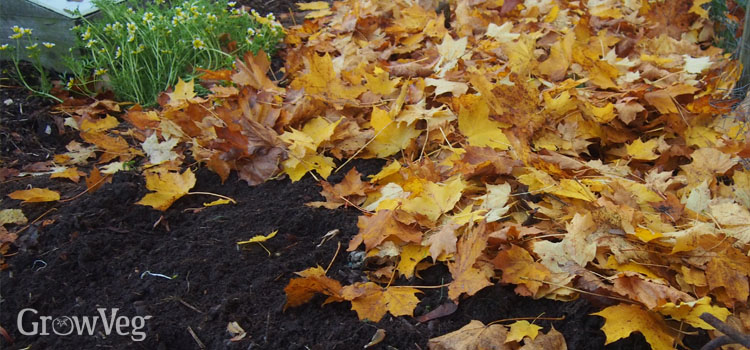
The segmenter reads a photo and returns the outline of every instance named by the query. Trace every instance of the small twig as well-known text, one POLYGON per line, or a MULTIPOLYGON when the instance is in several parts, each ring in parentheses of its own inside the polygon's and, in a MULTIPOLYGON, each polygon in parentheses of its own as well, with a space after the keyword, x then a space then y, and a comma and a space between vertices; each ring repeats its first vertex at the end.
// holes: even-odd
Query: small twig
POLYGON ((200 340, 196 334, 189 325, 187 328, 187 329, 190 334, 194 340, 198 345, 200 349, 205 349, 206 347, 204 343, 200 340))
POLYGON ((192 305, 188 303, 181 298, 177 298, 176 300, 185 306, 199 313, 203 314, 204 312, 192 305))
POLYGON ((712 350, 717 349, 724 345, 731 344, 738 344, 750 348, 750 336, 742 333, 736 329, 723 322, 710 313, 705 312, 698 317, 726 335, 713 339, 702 347, 701 350, 712 350))
POLYGON ((17 235, 21 233, 27 229, 32 225, 39 221, 40 219, 48 214, 53 211, 57 210, 57 208, 50 208, 50 209, 46 211, 30 223, 13 233, 17 235))
POLYGON ((337 257, 341 247, 341 242, 338 242, 337 249, 333 257, 326 268, 325 271, 326 274, 331 267, 337 257))

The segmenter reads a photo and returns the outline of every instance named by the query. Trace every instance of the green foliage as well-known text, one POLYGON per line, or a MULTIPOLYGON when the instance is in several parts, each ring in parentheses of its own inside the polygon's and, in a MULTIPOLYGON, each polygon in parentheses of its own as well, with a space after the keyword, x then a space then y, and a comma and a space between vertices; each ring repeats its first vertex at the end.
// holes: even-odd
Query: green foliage
POLYGON ((68 87, 92 93, 95 85, 103 83, 113 90, 118 99, 136 102, 147 106, 155 104, 158 94, 176 83, 178 79, 190 80, 199 74, 197 68, 212 70, 231 68, 235 58, 249 51, 256 53, 261 49, 269 54, 273 54, 284 35, 283 28, 272 15, 261 17, 254 10, 251 14, 236 8, 225 0, 197 0, 171 3, 163 0, 143 5, 143 1, 130 0, 120 3, 114 3, 110 0, 94 0, 102 15, 92 21, 84 19, 82 24, 73 28, 78 40, 76 49, 84 52, 83 58, 71 59, 67 63, 75 77, 68 81, 68 87))
POLYGON ((736 5, 730 12, 730 8, 727 4, 728 0, 711 0, 708 5, 709 18, 714 22, 715 38, 714 45, 721 48, 726 52, 736 52, 740 43, 737 35, 740 31, 740 26, 742 18, 736 18, 741 15, 736 13, 739 8, 746 9, 747 0, 735 0, 736 5), (728 14, 732 14, 736 19, 731 18, 728 14))
POLYGON ((44 42, 40 43, 33 35, 33 29, 14 26, 12 28, 13 34, 8 37, 14 40, 13 45, 7 44, 0 45, 0 57, 7 58, 12 62, 15 68, 15 77, 25 88, 38 95, 46 97, 62 102, 62 101, 50 94, 52 84, 48 76, 48 72, 43 66, 40 59, 40 52, 45 49, 49 49, 55 46, 55 43, 44 42), (25 77, 22 73, 19 65, 21 60, 28 60, 38 75, 39 85, 33 84, 28 81, 29 77, 25 77))

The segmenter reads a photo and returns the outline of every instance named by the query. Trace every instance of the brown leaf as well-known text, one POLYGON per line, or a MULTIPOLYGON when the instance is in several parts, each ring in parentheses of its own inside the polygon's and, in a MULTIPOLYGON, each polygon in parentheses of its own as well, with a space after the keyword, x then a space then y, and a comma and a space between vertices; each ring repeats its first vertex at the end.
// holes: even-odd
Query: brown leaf
POLYGON ((509 344, 504 343, 507 336, 507 331, 504 326, 497 324, 486 326, 480 321, 473 319, 470 323, 460 329, 436 338, 429 339, 428 346, 430 350, 471 350, 475 349, 492 350, 511 350, 514 348, 509 344))
POLYGON ((322 267, 318 267, 312 268, 296 273, 301 278, 292 278, 284 289, 288 300, 284 306, 284 311, 289 307, 295 307, 307 303, 316 293, 320 293, 329 296, 325 303, 337 301, 343 301, 341 296, 342 288, 341 284, 337 281, 326 276, 322 267))
POLYGON ((500 252, 493 261, 496 267, 502 271, 502 277, 501 281, 504 283, 511 283, 524 286, 524 289, 516 288, 516 292, 521 295, 528 296, 533 296, 544 283, 538 281, 543 281, 550 275, 550 271, 543 265, 534 261, 528 251, 516 245, 511 245, 510 249, 505 249, 500 252))
POLYGON ((448 291, 448 295, 452 300, 457 301, 461 294, 466 294, 470 296, 491 284, 486 275, 479 269, 473 266, 483 252, 487 245, 487 239, 488 233, 483 221, 479 226, 473 229, 469 229, 461 238, 457 245, 457 255, 454 263, 449 263, 449 269, 454 279, 449 286, 448 291))
POLYGON ((305 204, 314 207, 325 207, 329 209, 335 209, 343 205, 345 206, 350 203, 357 205, 362 204, 366 198, 366 194, 372 190, 372 185, 367 182, 362 182, 360 173, 353 167, 346 175, 342 181, 335 185, 331 185, 328 181, 321 180, 320 184, 323 188, 321 194, 326 198, 326 202, 310 202, 305 204))
POLYGON ((553 327, 548 333, 539 335, 532 340, 525 340, 524 345, 518 350, 567 350, 567 345, 565 339, 562 334, 553 327))
POLYGON ((385 240, 393 236, 405 242, 420 243, 423 234, 418 230, 404 224, 396 219, 396 211, 388 210, 380 210, 375 215, 369 216, 360 216, 357 225, 360 229, 359 233, 350 241, 348 251, 354 251, 363 241, 367 251, 378 246, 385 240))

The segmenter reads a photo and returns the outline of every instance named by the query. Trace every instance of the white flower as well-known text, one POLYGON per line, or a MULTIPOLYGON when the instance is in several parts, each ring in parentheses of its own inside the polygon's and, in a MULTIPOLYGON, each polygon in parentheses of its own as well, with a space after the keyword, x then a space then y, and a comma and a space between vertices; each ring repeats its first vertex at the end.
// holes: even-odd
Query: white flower
POLYGON ((206 47, 204 42, 199 38, 194 38, 192 42, 193 47, 196 49, 205 49, 206 47))
POLYGON ((99 68, 95 71, 94 75, 96 76, 100 76, 105 74, 106 72, 107 74, 107 69, 103 68, 99 68))
POLYGON ((43 45, 47 48, 52 48, 56 45, 55 43, 47 42, 42 42, 43 45))

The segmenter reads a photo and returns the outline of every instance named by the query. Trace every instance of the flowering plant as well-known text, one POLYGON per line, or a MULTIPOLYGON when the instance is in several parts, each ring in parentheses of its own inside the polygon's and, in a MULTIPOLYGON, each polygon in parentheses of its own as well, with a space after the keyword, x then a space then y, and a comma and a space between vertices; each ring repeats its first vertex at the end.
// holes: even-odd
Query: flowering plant
POLYGON ((263 18, 254 11, 250 13, 237 7, 235 2, 202 0, 192 0, 171 3, 164 0, 152 2, 144 6, 142 1, 132 0, 116 3, 110 0, 94 0, 102 15, 91 21, 84 18, 82 24, 73 28, 78 40, 76 49, 84 52, 83 58, 70 59, 67 63, 74 75, 66 86, 91 93, 92 83, 104 82, 113 90, 118 98, 146 105, 154 105, 159 93, 174 85, 180 77, 187 81, 197 76, 196 68, 213 70, 231 67, 236 56, 240 56, 249 51, 255 54, 261 49, 268 54, 273 54, 284 35, 284 30, 271 13, 263 18))
POLYGON ((36 94, 50 98, 61 102, 61 100, 50 94, 52 84, 48 76, 48 72, 43 66, 41 62, 40 55, 41 50, 54 48, 55 43, 47 42, 39 42, 33 35, 33 29, 29 28, 20 27, 16 25, 11 28, 13 33, 8 37, 13 40, 13 44, 4 44, 0 45, 0 55, 8 57, 14 66, 17 79, 24 87, 36 94), (37 71, 39 80, 39 85, 32 84, 21 72, 19 63, 22 59, 31 62, 32 67, 37 71))

